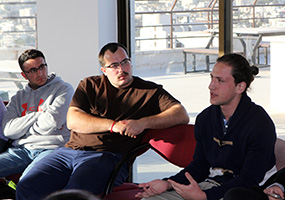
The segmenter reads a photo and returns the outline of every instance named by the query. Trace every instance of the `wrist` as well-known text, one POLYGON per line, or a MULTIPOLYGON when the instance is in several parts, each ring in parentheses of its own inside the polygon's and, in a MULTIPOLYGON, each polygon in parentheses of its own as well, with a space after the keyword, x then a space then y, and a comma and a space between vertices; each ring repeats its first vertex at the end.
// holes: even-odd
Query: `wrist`
POLYGON ((116 124, 117 121, 114 120, 112 124, 111 123, 110 132, 113 133, 113 129, 115 124, 116 124))
POLYGON ((165 179, 161 179, 166 182, 167 186, 166 184, 167 190, 168 191, 174 190, 173 189, 173 188, 170 182, 166 180, 168 180, 168 178, 163 178, 165 179))
POLYGON ((143 126, 143 130, 147 129, 151 129, 152 127, 152 121, 148 118, 150 117, 143 117, 145 118, 137 119, 137 120, 139 123, 142 128, 143 126))
POLYGON ((172 185, 167 181, 168 182, 167 191, 172 191, 173 189, 172 185))

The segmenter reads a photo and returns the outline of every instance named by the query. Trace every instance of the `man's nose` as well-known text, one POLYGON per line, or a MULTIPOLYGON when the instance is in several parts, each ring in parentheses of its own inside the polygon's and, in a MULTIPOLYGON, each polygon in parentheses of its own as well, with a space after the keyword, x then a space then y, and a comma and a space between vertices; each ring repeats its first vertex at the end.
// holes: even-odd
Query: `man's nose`
POLYGON ((124 66, 120 63, 117 69, 123 71, 124 71, 124 66))
POLYGON ((37 73, 38 75, 42 75, 43 74, 43 70, 41 69, 37 69, 37 73))
POLYGON ((214 81, 212 80, 209 85, 208 87, 210 90, 215 88, 214 81))

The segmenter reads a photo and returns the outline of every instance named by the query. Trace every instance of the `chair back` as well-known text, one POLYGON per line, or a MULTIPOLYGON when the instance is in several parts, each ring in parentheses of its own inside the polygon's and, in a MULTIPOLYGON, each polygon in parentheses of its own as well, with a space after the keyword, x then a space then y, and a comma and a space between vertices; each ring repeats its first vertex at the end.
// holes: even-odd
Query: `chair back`
POLYGON ((194 125, 190 124, 185 124, 181 125, 177 125, 166 129, 154 129, 147 131, 143 139, 143 142, 149 143, 152 149, 169 162, 177 166, 182 167, 186 167, 193 159, 193 155, 195 150, 196 142, 194 134, 194 125))
POLYGON ((285 141, 283 139, 279 138, 278 137, 275 144, 275 148, 276 164, 277 170, 279 170, 285 167, 285 141))

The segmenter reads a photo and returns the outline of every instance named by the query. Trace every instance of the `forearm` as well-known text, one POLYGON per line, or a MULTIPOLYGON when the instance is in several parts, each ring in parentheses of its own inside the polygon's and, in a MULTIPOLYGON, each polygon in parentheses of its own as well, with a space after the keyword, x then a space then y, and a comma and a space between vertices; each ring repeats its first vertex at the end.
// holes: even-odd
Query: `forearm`
POLYGON ((113 122, 113 120, 104 118, 96 117, 91 115, 76 107, 70 107, 67 113, 67 127, 71 130, 80 133, 87 133, 85 134, 92 133, 97 133, 101 132, 110 131, 111 126, 113 122))
POLYGON ((47 110, 43 112, 39 112, 38 111, 39 115, 36 121, 31 126, 29 130, 29 133, 39 135, 37 134, 44 135, 49 135, 56 131, 56 130, 60 129, 65 125, 66 119, 67 107, 64 111, 64 109, 52 110, 47 110))
POLYGON ((71 86, 67 85, 62 85, 61 87, 55 90, 56 92, 53 96, 53 97, 46 100, 43 107, 43 110, 38 117, 38 120, 31 126, 30 131, 32 134, 49 135, 53 133, 55 131, 62 128, 66 123, 66 114, 69 108, 69 106, 73 93, 73 89, 71 86))
POLYGON ((151 116, 140 119, 138 120, 144 125, 144 129, 157 129, 166 128, 179 124, 187 124, 189 121, 189 117, 185 109, 182 105, 178 104, 176 104, 170 108, 156 115, 151 116))
MULTIPOLYGON (((76 107, 70 107, 67 114, 67 124, 68 128, 76 132, 83 133, 97 133, 101 132, 110 131, 112 125, 114 120, 103 118, 93 116, 76 107)), ((149 129, 167 128, 177 124, 185 124, 189 122, 189 118, 186 111, 182 105, 178 104, 173 106, 167 110, 159 114, 139 119, 136 121, 142 124, 142 130, 149 129)), ((123 125, 124 127, 122 133, 127 125, 123 125)), ((119 124, 116 124, 117 128, 119 124)))
POLYGON ((5 117, 3 120, 2 126, 3 128, 3 134, 7 137, 13 139, 17 139, 25 135, 33 124, 37 121, 37 116, 40 114, 37 112, 33 112, 21 117, 13 117, 9 116, 9 113, 6 113, 5 117))
POLYGON ((273 184, 277 182, 278 183, 284 186, 285 186, 285 168, 283 168, 277 172, 270 177, 265 183, 262 187, 264 189, 268 187, 268 186, 273 184))

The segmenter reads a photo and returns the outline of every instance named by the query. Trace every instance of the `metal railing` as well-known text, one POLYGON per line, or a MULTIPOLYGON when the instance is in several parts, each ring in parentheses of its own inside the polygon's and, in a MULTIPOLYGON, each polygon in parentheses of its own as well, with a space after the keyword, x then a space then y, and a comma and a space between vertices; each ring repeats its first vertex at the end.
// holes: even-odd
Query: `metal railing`
MULTIPOLYGON (((180 39, 197 37, 190 34, 182 36, 179 36, 175 30, 176 27, 184 27, 189 29, 189 27, 202 26, 206 27, 208 29, 213 29, 218 28, 219 21, 218 19, 219 9, 217 6, 217 0, 211 0, 211 1, 206 8, 197 8, 190 10, 182 10, 178 11, 174 9, 177 2, 177 0, 175 0, 172 6, 169 11, 141 12, 135 12, 135 18, 137 19, 135 23, 135 31, 136 35, 135 39, 136 43, 136 50, 140 50, 141 43, 147 41, 159 41, 164 40, 169 45, 166 47, 171 49, 176 48, 173 41, 180 39), (169 22, 161 22, 157 24, 142 24, 143 19, 145 15, 150 15, 154 16, 158 15, 162 16, 164 15, 169 17, 169 22), (160 37, 154 34, 151 36, 146 36, 140 33, 141 29, 151 28, 154 30, 158 28, 162 28, 167 33, 167 37, 160 37), (175 22, 175 16, 183 15, 191 19, 195 19, 191 22, 179 23, 175 22)), ((249 28, 253 27, 269 26, 269 21, 274 20, 284 20, 285 24, 285 4, 258 5, 258 0, 255 0, 252 5, 245 5, 233 6, 233 25, 235 28, 240 27, 245 27, 249 28), (284 14, 279 12, 279 15, 273 15, 264 17, 256 15, 258 9, 264 9, 269 11, 269 8, 283 8, 284 14)), ((189 33, 193 30, 183 31, 189 33)), ((208 36, 199 36, 199 38, 204 37, 210 37, 208 36)))

